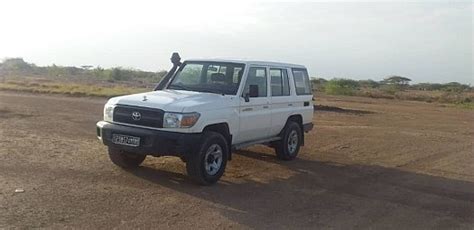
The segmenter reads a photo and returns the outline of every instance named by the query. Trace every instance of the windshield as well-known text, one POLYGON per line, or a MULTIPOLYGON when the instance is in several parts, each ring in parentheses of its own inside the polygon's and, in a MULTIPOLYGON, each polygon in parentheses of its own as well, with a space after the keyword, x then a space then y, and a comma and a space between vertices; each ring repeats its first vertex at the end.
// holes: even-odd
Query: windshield
POLYGON ((183 90, 214 93, 230 95, 236 95, 243 74, 244 64, 216 62, 184 62, 176 74, 176 75, 168 87, 168 89, 183 90))

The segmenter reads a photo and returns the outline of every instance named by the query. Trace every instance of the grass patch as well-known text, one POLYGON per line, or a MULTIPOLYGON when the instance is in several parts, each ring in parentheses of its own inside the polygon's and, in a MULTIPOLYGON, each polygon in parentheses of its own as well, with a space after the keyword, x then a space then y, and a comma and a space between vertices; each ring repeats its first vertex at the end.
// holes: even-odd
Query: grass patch
POLYGON ((356 81, 348 79, 332 79, 325 84, 324 88, 324 92, 331 95, 342 95, 351 96, 355 94, 358 85, 356 81))
POLYGON ((38 93, 55 94, 62 94, 76 96, 86 96, 109 97, 137 93, 149 91, 149 89, 143 88, 138 88, 122 86, 119 85, 115 86, 108 87, 92 85, 71 83, 62 83, 60 82, 52 83, 30 82, 24 81, 7 81, 0 84, 0 90, 4 90, 24 92, 38 93))
POLYGON ((464 109, 474 110, 474 103, 470 102, 471 103, 460 103, 452 104, 454 107, 464 109))

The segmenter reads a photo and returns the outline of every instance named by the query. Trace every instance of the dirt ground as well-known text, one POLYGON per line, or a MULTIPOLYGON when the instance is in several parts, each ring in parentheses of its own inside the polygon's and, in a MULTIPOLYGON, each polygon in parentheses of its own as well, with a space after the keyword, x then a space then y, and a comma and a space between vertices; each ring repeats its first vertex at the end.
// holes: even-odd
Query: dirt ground
POLYGON ((236 152, 220 182, 214 186, 202 187, 195 185, 186 177, 184 163, 174 158, 148 158, 138 170, 124 171, 109 162, 105 147, 95 138, 95 123, 102 118, 102 109, 105 99, 38 95, 0 92, 0 228, 128 228, 185 229, 194 228, 219 229, 223 228, 296 229, 474 229, 474 111, 427 103, 351 97, 317 97, 317 109, 314 120, 315 129, 306 136, 306 143, 295 162, 277 161, 271 148, 259 146, 236 152), (17 188, 25 189, 23 193, 14 193, 17 188))

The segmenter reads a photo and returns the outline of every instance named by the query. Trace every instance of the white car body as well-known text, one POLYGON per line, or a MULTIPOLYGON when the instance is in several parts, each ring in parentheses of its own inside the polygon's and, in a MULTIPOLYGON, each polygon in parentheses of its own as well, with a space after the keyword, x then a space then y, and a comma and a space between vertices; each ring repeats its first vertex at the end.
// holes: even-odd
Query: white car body
POLYGON ((223 174, 227 161, 231 159, 232 150, 243 148, 255 144, 266 144, 274 148, 279 159, 292 160, 297 156, 300 146, 304 144, 304 133, 313 129, 313 96, 308 74, 304 66, 284 63, 228 60, 199 60, 187 60, 183 63, 178 62, 156 87, 156 91, 116 97, 109 99, 104 108, 104 121, 97 122, 97 136, 109 149, 109 156, 113 163, 121 167, 128 168, 138 167, 147 155, 160 156, 170 155, 179 157, 185 162, 188 175, 201 184, 211 184, 217 182, 223 174))
MULTIPOLYGON (((213 59, 194 59, 190 61, 228 62, 245 64, 245 68, 240 86, 236 95, 220 95, 211 93, 207 93, 168 89, 137 94, 115 97, 110 99, 106 104, 113 105, 118 104, 152 108, 158 108, 168 112, 178 112, 182 113, 197 112, 201 115, 195 125, 189 128, 155 128, 139 126, 143 128, 173 132, 192 133, 201 133, 205 127, 213 124, 226 123, 232 136, 232 145, 240 144, 246 142, 259 140, 278 135, 283 128, 288 118, 293 115, 301 115, 303 124, 312 123, 313 113, 312 95, 297 95, 295 91, 295 83, 293 79, 292 68, 307 69, 301 65, 270 62, 252 61, 244 61, 213 59), (246 80, 249 67, 262 67, 267 68, 267 73, 272 68, 286 69, 288 71, 290 88, 290 95, 274 97, 269 93, 266 98, 252 98, 249 102, 245 102, 242 96, 243 85, 246 80), (309 105, 304 106, 304 102, 310 102, 309 105), (146 97, 145 101, 142 99, 146 97)), ((270 78, 268 76, 267 81, 267 92, 271 92, 270 78)))

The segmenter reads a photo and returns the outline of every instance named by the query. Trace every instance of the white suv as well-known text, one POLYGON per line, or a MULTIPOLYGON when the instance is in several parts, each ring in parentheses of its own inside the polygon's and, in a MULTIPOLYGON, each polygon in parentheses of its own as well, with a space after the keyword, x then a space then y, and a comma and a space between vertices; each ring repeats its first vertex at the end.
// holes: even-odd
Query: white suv
POLYGON ((307 70, 303 65, 253 61, 219 60, 188 60, 182 63, 177 60, 168 75, 164 77, 155 91, 111 98, 106 104, 104 110, 104 120, 97 123, 97 136, 108 148, 108 152, 112 162, 124 168, 138 167, 144 160, 147 155, 158 156, 178 156, 186 163, 187 173, 192 179, 201 184, 211 184, 217 182, 224 172, 227 161, 231 159, 231 151, 256 144, 266 144, 274 148, 279 159, 292 161, 297 155, 300 147, 304 142, 304 134, 313 128, 312 120, 313 116, 312 92, 307 70))

